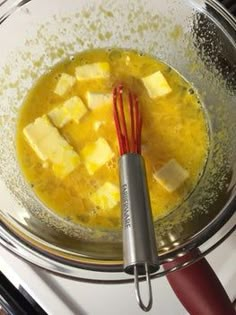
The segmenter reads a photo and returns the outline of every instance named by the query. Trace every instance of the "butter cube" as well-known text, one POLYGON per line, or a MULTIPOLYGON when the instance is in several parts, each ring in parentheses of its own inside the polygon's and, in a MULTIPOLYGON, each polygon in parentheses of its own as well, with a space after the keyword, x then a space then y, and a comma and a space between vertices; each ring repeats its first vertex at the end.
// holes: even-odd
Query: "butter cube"
POLYGON ((173 192, 181 186, 189 176, 189 172, 182 167, 175 159, 172 159, 154 174, 154 178, 169 192, 173 192))
POLYGON ((84 161, 86 167, 89 174, 92 175, 101 167, 106 163, 113 158, 114 154, 106 140, 103 138, 99 138, 96 142, 88 144, 87 146, 83 148, 81 152, 81 156, 84 161))
POLYGON ((120 193, 119 188, 115 185, 109 182, 105 182, 104 185, 99 188, 90 198, 91 201, 102 210, 106 210, 114 208, 119 202, 120 200, 120 193))
POLYGON ((65 125, 72 120, 78 123, 81 118, 86 114, 87 110, 87 109, 83 102, 79 97, 75 96, 69 99, 63 103, 63 105, 52 110, 48 115, 53 123, 56 127, 61 128, 65 125))
POLYGON ((142 78, 142 81, 150 97, 150 98, 154 98, 164 96, 170 93, 172 90, 167 81, 163 75, 159 70, 151 75, 144 78, 142 78))
POLYGON ((88 110, 83 102, 80 97, 74 96, 65 102, 63 107, 69 112, 71 119, 77 123, 78 123, 81 118, 86 114, 88 110))
POLYGON ((62 178, 62 179, 68 175, 75 170, 80 163, 80 159, 78 155, 75 151, 70 149, 71 150, 64 150, 62 154, 61 153, 61 158, 59 161, 54 163, 52 167, 54 173, 58 178, 62 178))
POLYGON ((31 124, 24 128, 23 132, 29 144, 38 156, 43 162, 42 164, 43 166, 50 162, 55 175, 60 178, 63 178, 73 171, 80 163, 80 159, 78 155, 74 150, 60 134, 56 128, 52 125, 46 116, 38 118, 31 124))
POLYGON ((72 76, 68 74, 64 73, 62 73, 60 79, 58 81, 56 86, 54 90, 54 93, 60 96, 62 96, 69 92, 72 88, 74 85, 76 81, 75 77, 72 76))
POLYGON ((31 147, 42 161, 46 161, 47 160, 47 156, 44 152, 40 151, 40 149, 38 145, 51 131, 51 127, 52 127, 49 120, 44 116, 39 118, 38 118, 32 123, 28 125, 23 129, 23 133, 27 141, 31 147))
POLYGON ((38 146, 43 153, 47 156, 47 159, 53 163, 57 164, 64 163, 63 158, 66 152, 66 151, 70 151, 72 149, 65 139, 61 136, 56 128, 52 126, 51 132, 43 139, 38 143, 38 146))
POLYGON ((102 63, 95 63, 81 66, 77 67, 75 72, 77 80, 79 81, 92 80, 101 79, 105 79, 109 77, 110 75, 110 66, 109 64, 105 62, 100 62, 102 63))
POLYGON ((99 93, 87 92, 86 94, 87 104, 90 109, 94 109, 105 105, 111 105, 112 103, 112 94, 110 93, 99 93))
POLYGON ((103 121, 95 121, 93 125, 95 131, 98 131, 101 127, 101 126, 105 125, 105 122, 103 121))
POLYGON ((52 110, 52 111, 48 113, 48 115, 50 119, 56 127, 61 128, 67 124, 67 123, 71 121, 71 117, 68 112, 64 107, 56 107, 56 108, 52 110))

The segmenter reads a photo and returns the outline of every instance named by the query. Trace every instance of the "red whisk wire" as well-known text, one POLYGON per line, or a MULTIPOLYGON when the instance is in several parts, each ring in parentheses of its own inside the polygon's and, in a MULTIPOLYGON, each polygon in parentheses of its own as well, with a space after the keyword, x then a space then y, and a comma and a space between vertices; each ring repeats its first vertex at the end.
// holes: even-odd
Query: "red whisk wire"
POLYGON ((135 128, 135 121, 134 117, 133 102, 133 96, 131 92, 129 94, 129 107, 130 111, 131 127, 131 140, 132 138, 131 147, 130 145, 131 152, 135 152, 136 150, 136 145, 135 128))
POLYGON ((137 97, 135 97, 134 101, 135 105, 136 121, 137 126, 136 127, 136 133, 137 131, 136 138, 137 143, 136 145, 136 149, 138 154, 141 154, 141 139, 142 123, 142 118, 139 110, 139 106, 137 97))
POLYGON ((121 129, 120 122, 118 117, 119 117, 117 105, 117 88, 114 88, 113 93, 113 111, 114 119, 116 127, 118 140, 119 144, 120 152, 121 156, 123 153, 123 142, 121 129))
POLYGON ((119 98, 120 104, 119 102, 120 118, 120 122, 122 129, 122 134, 124 141, 123 140, 124 146, 124 150, 125 152, 129 152, 130 150, 128 134, 127 127, 124 110, 123 93, 123 86, 120 85, 118 88, 119 98))
POLYGON ((130 91, 126 91, 127 93, 124 92, 124 86, 120 85, 114 88, 113 93, 113 111, 117 134, 119 144, 120 154, 121 155, 128 153, 132 153, 141 154, 141 140, 142 120, 139 108, 138 98, 130 91), (129 110, 129 118, 128 115, 124 108, 125 104, 125 98, 127 95, 129 110), (128 118, 130 122, 130 130, 128 130, 128 118))

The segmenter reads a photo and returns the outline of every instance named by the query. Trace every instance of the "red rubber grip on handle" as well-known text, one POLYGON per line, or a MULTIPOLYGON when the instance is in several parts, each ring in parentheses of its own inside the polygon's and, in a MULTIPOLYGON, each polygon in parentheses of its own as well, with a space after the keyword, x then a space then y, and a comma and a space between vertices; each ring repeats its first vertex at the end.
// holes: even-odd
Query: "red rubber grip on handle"
MULTIPOLYGON (((236 315, 236 313, 230 300, 221 283, 213 270, 205 258, 204 258, 183 269, 167 274, 167 278, 172 288, 179 299, 190 315, 236 315)), ((173 261, 165 264, 164 267, 167 270, 192 259, 196 255, 192 254, 188 254, 173 261)))

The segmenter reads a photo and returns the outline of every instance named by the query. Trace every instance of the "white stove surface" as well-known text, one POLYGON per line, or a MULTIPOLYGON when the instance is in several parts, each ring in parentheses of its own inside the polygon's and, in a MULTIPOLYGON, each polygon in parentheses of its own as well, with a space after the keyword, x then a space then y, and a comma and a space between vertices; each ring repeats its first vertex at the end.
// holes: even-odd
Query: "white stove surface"
MULTIPOLYGON (((16 257, 0 246, 0 268, 5 275, 17 286, 20 284, 37 302, 49 315, 118 315, 122 314, 126 315, 138 315, 144 314, 139 308, 136 302, 133 284, 117 285, 100 285, 83 283, 58 277, 29 264, 16 257)), ((236 298, 236 234, 234 234, 213 252, 207 258, 224 286, 232 301, 236 298)), ((154 301, 153 307, 149 314, 152 315, 186 315, 187 313, 180 303, 171 289, 165 277, 152 281, 154 301)))

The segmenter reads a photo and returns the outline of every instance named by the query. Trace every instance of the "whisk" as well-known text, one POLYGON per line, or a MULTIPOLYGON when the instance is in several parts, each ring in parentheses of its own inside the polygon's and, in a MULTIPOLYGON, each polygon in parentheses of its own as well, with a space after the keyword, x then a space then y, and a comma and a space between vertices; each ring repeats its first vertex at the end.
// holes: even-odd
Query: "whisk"
POLYGON ((151 309, 153 301, 150 274, 158 270, 159 266, 155 236, 151 210, 150 201, 147 183, 145 165, 144 160, 141 154, 141 143, 142 119, 137 96, 120 84, 113 91, 113 106, 114 118, 119 146, 120 154, 119 167, 122 215, 123 219, 123 250, 124 270, 126 273, 134 275, 136 297, 140 306, 145 312, 151 309), (147 305, 144 305, 141 297, 139 281, 144 279, 144 275, 148 285, 149 296, 147 305))

